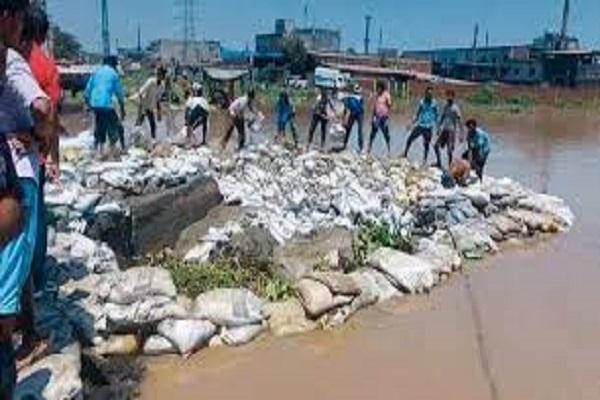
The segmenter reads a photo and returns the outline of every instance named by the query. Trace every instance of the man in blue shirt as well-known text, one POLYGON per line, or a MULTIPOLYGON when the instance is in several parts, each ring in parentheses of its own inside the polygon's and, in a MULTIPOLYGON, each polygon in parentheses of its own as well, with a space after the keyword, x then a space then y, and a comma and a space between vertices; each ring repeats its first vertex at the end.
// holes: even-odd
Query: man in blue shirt
POLYGON ((361 89, 359 85, 354 86, 354 93, 343 98, 344 110, 345 117, 347 118, 345 128, 346 132, 342 151, 347 148, 350 138, 352 130, 355 124, 357 125, 358 143, 359 152, 362 153, 363 149, 363 134, 364 112, 364 100, 361 94, 361 89))
POLYGON ((93 74, 88 81, 85 93, 86 104, 92 109, 95 115, 95 147, 102 155, 107 136, 113 148, 118 140, 125 151, 124 129, 121 122, 125 117, 125 100, 123 88, 117 70, 118 62, 117 58, 113 56, 105 57, 104 65, 93 74), (113 98, 116 97, 120 105, 121 121, 117 115, 113 107, 113 98))
POLYGON ((420 137, 423 137, 424 151, 424 157, 423 162, 425 166, 427 163, 431 140, 433 136, 434 130, 437 125, 439 118, 439 108, 437 102, 433 97, 433 87, 427 87, 424 97, 420 102, 412 125, 414 126, 411 133, 408 137, 404 153, 404 157, 407 158, 411 147, 414 141, 420 137))
POLYGON ((471 167, 476 173, 481 182, 483 181, 483 174, 485 166, 491 150, 491 143, 489 134, 485 131, 477 126, 477 121, 474 119, 469 119, 466 124, 468 130, 467 137, 467 150, 463 155, 463 159, 467 160, 471 165, 471 167))
POLYGON ((297 133, 294 121, 295 119, 295 108, 288 92, 283 90, 280 94, 279 99, 276 105, 276 112, 278 132, 278 139, 284 139, 286 128, 289 124, 295 147, 299 146, 298 145, 297 133))

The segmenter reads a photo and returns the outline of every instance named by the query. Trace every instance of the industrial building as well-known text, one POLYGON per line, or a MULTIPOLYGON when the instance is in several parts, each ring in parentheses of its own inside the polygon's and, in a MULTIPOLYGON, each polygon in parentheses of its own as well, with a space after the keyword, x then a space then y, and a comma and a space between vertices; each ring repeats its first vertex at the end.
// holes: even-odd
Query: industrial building
POLYGON ((221 58, 221 46, 219 41, 192 41, 186 42, 182 40, 165 39, 161 39, 150 43, 149 50, 153 58, 165 61, 174 61, 182 65, 198 66, 199 65, 210 65, 220 62, 221 58))
POLYGON ((600 84, 600 51, 584 49, 578 39, 567 34, 568 21, 570 10, 570 0, 565 0, 562 24, 560 33, 547 32, 529 44, 522 45, 492 46, 478 47, 477 28, 472 47, 441 49, 403 52, 404 57, 428 60, 432 63, 433 73, 445 77, 482 82, 495 81, 516 84, 548 84, 573 87, 583 85, 600 84))
POLYGON ((298 28, 295 27, 294 21, 286 19, 277 19, 275 22, 275 31, 271 33, 257 34, 255 39, 256 45, 255 62, 258 66, 272 63, 277 64, 283 61, 283 56, 282 45, 285 38, 297 38, 303 43, 307 50, 312 51, 339 52, 341 47, 341 31, 318 27, 298 28))

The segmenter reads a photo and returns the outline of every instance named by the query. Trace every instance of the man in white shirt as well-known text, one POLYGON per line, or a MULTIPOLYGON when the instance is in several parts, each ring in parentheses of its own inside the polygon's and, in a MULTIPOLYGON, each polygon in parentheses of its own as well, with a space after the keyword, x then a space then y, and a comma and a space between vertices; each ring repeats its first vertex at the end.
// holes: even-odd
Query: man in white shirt
POLYGON ((156 75, 149 78, 139 90, 136 97, 138 98, 139 102, 138 118, 136 125, 140 127, 145 119, 148 119, 152 138, 156 140, 156 120, 161 121, 162 117, 160 100, 165 92, 165 82, 166 72, 163 67, 158 67, 156 70, 156 75))
POLYGON ((208 119, 210 108, 208 101, 203 96, 203 90, 201 85, 195 82, 192 87, 192 94, 186 102, 185 117, 185 123, 187 136, 188 140, 193 141, 195 130, 202 126, 202 139, 200 145, 203 146, 207 144, 207 137, 208 119))
POLYGON ((238 151, 243 149, 245 145, 245 116, 246 112, 256 113, 254 108, 255 92, 252 88, 246 95, 238 98, 230 105, 229 110, 230 123, 223 140, 222 144, 222 148, 226 147, 235 128, 238 132, 238 151))

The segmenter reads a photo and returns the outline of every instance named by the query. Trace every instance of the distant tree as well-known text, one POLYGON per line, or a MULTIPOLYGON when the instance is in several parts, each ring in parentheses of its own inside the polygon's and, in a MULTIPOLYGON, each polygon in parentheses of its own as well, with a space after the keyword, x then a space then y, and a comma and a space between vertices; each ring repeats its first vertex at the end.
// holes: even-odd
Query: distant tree
POLYGON ((54 41, 53 46, 54 54, 55 58, 60 59, 76 60, 82 58, 82 45, 74 35, 70 33, 61 30, 58 26, 54 26, 52 31, 54 41))
POLYGON ((347 54, 352 55, 357 55, 357 51, 352 47, 351 47, 346 50, 346 52, 347 54))
POLYGON ((303 42, 298 38, 293 36, 282 40, 282 51, 288 68, 291 73, 296 75, 300 74, 304 74, 314 69, 315 65, 313 58, 309 54, 303 42))

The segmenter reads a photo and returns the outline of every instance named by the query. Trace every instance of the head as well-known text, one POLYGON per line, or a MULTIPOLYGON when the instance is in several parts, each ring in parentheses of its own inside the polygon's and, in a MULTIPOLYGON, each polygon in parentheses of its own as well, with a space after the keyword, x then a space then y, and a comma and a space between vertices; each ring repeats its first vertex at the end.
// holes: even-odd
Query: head
POLYGON ((106 56, 103 61, 103 64, 111 67, 116 70, 118 66, 118 59, 116 56, 110 55, 112 56, 106 56))
POLYGON ((6 46, 17 49, 20 48, 25 16, 29 7, 29 0, 0 0, 0 40, 3 41, 6 46))
POLYGON ((164 67, 160 66, 156 68, 156 77, 159 84, 160 84, 165 81, 166 75, 166 70, 164 67))
POLYGON ((477 129, 478 124, 476 120, 477 119, 471 118, 466 121, 466 126, 469 132, 474 131, 477 129))
POLYGON ((197 82, 194 82, 192 86, 192 91, 194 96, 197 97, 203 97, 203 88, 201 84, 197 82))
POLYGON ((256 93, 254 89, 250 89, 247 93, 248 99, 252 101, 253 99, 254 101, 256 97, 256 93))
POLYGON ((25 54, 29 53, 30 49, 33 44, 41 45, 46 41, 49 29, 49 22, 48 17, 44 9, 36 2, 31 5, 28 9, 24 19, 24 25, 22 35, 22 48, 25 54))
POLYGON ((377 82, 376 87, 377 93, 380 94, 384 93, 387 89, 385 82, 380 80, 380 81, 377 82))
POLYGON ((429 101, 433 100, 433 87, 429 86, 428 86, 425 91, 425 93, 424 98, 429 101))
POLYGON ((447 103, 450 105, 454 104, 455 100, 455 92, 452 90, 448 90, 446 93, 447 103))
POLYGON ((287 91, 283 91, 280 93, 279 100, 287 104, 288 102, 289 104, 289 95, 287 91))
POLYGON ((362 93, 362 89, 360 85, 359 84, 355 84, 353 87, 353 93, 358 95, 362 93))

